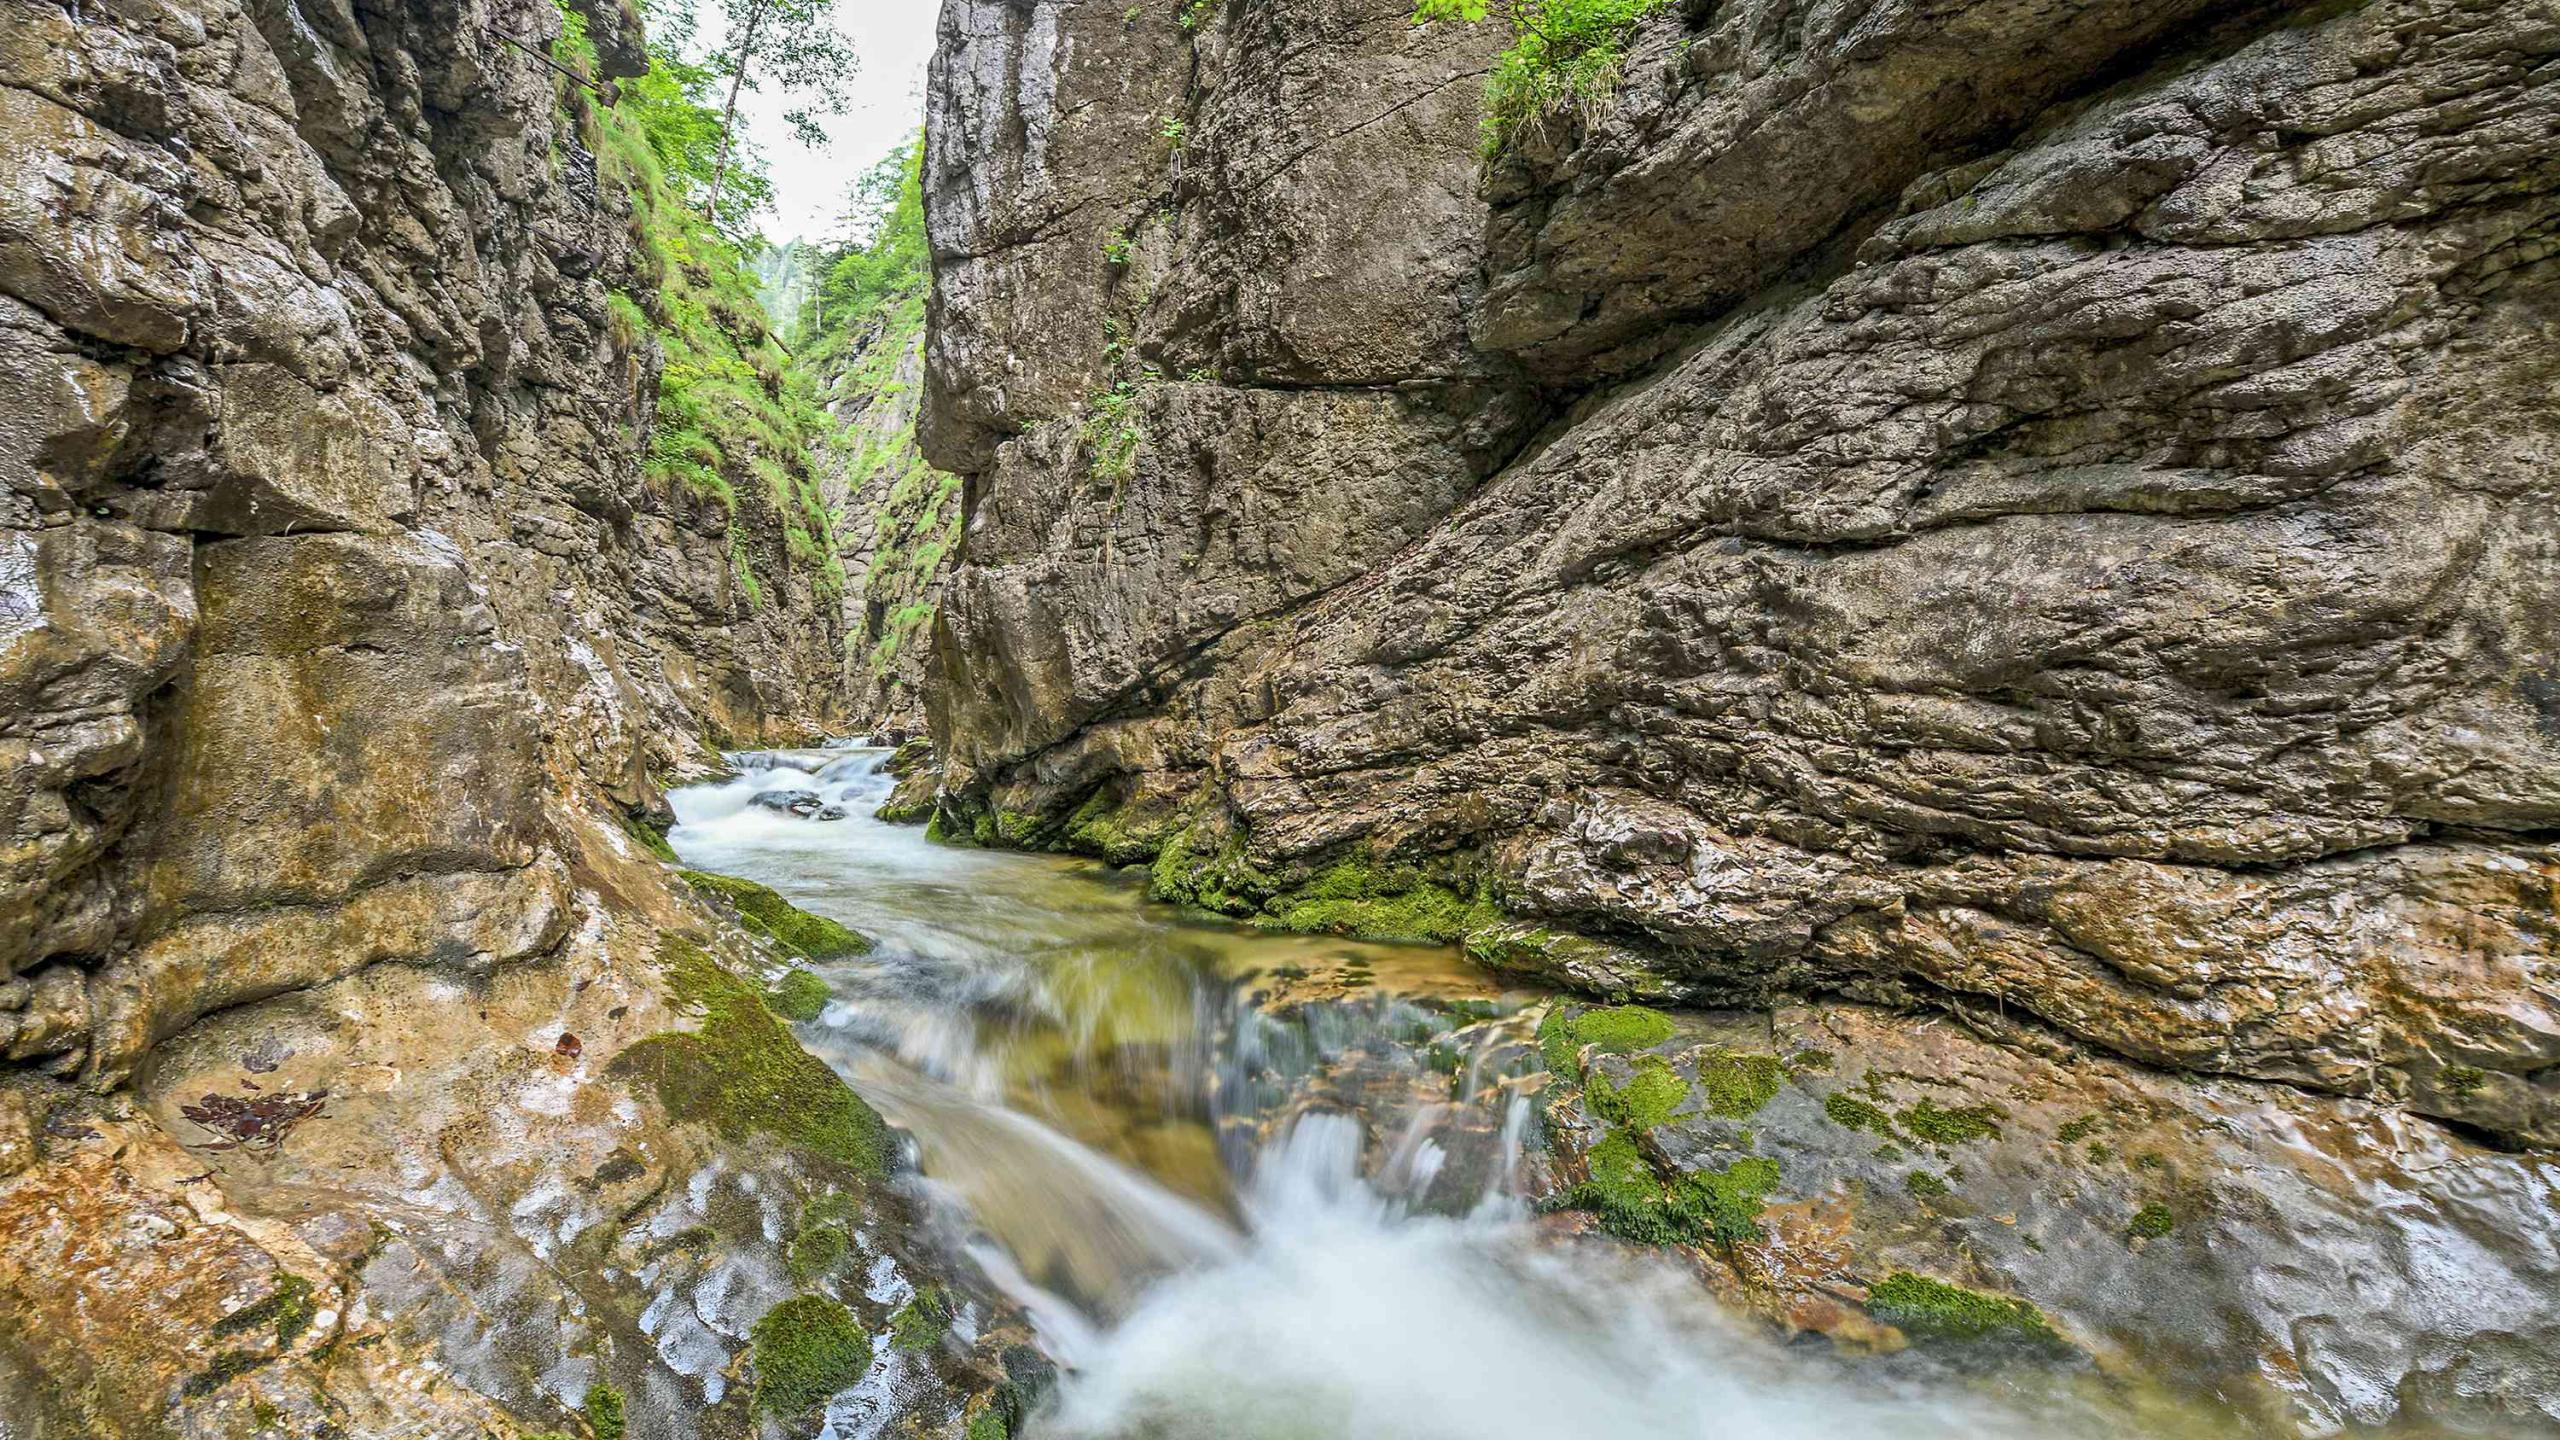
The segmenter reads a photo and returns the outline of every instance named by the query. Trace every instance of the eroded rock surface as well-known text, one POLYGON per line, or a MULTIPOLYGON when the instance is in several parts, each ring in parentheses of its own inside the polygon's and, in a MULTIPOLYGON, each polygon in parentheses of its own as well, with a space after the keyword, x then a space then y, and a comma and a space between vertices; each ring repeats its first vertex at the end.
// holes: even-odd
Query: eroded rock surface
MULTIPOLYGON (((1604 993, 1713 1004, 1831 995, 1961 1017, 2010 1044, 2151 1067, 2165 1103, 2321 1113, 2325 1164, 2458 1206, 2433 1178, 2458 1169, 2520 1208, 2560 1130, 2554 514, 2560 303, 2560 11, 2484 0, 2375 0, 2331 6, 1944 3, 1684 5, 1644 22, 1610 101, 1527 129, 1480 168, 1472 99, 1494 37, 1336 5, 1236 0, 1198 23, 1051 4, 949 6, 927 166, 938 279, 924 439, 968 483, 969 526, 937 636, 944 831, 1155 862, 1158 893, 1236 914, 1462 940, 1486 963, 1604 993)), ((2513 1357, 2512 1326, 2444 1306, 2443 1330, 2289 1390, 2294 1423, 2367 1420, 2442 1386, 2547 1418, 2560 1389, 2530 1364, 2456 1381, 2461 1346, 2513 1357)), ((2482 1240, 2519 1286, 2547 1285, 2535 1246, 2482 1240)), ((2256 1314, 2253 1334, 2315 1323, 2307 1289, 2256 1314)), ((2012 1277, 2041 1301, 2065 1282, 2030 1265, 2012 1277)))
MULTIPOLYGON (((542 59, 565 20, 548 2, 4 3, 0 7, 0 691, 0 1346, 0 1427, 20 1436, 594 1432, 590 1384, 625 1396, 633 1438, 748 1432, 751 1322, 790 1293, 837 1293, 874 1329, 912 1288, 948 1284, 892 1177, 700 1116, 612 1064, 645 1037, 708 1023, 666 977, 668 946, 728 943, 640 847, 666 780, 717 763, 711 744, 809 738, 839 724, 842 614, 767 496, 745 486, 731 506, 643 473, 661 353, 610 314, 608 296, 644 286, 631 201, 585 148, 577 91, 542 59), (824 1267, 792 1266, 784 1248, 823 1203, 846 1244, 824 1267)), ((863 1403, 955 1435, 1000 1381, 1001 1315, 970 1299, 976 1331, 928 1353, 880 1350, 863 1403)), ((645 65, 636 12, 606 0, 579 6, 607 78, 645 65)))

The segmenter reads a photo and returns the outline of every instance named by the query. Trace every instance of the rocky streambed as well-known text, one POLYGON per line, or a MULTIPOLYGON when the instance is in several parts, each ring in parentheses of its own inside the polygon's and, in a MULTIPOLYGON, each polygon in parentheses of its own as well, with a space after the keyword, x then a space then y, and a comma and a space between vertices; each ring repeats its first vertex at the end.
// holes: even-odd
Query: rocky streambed
POLYGON ((1517 989, 1444 948, 1259 931, 1146 902, 1142 871, 947 843, 869 817, 890 786, 881 750, 757 755, 736 779, 677 793, 673 842, 688 863, 751 877, 877 941, 869 952, 813 967, 825 990, 798 1031, 909 1137, 939 1229, 1026 1315, 1060 1379, 1025 1428, 1056 1436, 1960 1435, 2537 1434, 2556 1423, 2551 1297, 2560 1292, 2552 1170, 2374 1107, 2269 1085, 2165 1083, 2121 1063, 1994 1042, 1953 1022, 1844 1002, 1752 1012, 1666 1012, 1517 989), (803 791, 817 807, 758 803, 803 791))

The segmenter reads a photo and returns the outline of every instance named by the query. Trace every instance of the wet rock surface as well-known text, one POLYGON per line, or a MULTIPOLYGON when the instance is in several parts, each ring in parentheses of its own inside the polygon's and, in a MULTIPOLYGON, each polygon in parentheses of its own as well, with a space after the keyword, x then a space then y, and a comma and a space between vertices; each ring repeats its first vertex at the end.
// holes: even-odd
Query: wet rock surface
MULTIPOLYGON (((1954 1356, 2002 1336, 1932 1329, 1929 1315, 1894 1317, 1888 1285, 1898 1273, 1995 1297, 2029 1296, 2058 1335, 2111 1375, 2168 1375, 2282 1431, 2408 1422, 2531 1432, 2560 1420, 2553 1404, 2554 1164, 2485 1152, 2385 1104, 2310 1095, 2286 1087, 2177 1079, 2089 1055, 1996 1044, 1958 1025, 1845 1004, 1747 1014, 1680 1015, 1655 1044, 1566 1044, 1566 1070, 1587 1068, 1585 1082, 1555 1091, 1545 1113, 1556 1164, 1567 1178, 1590 1174, 1600 1145, 1630 1135, 1662 1176, 1732 1173, 1742 1163, 1775 1167, 1748 1233, 1696 1249, 1713 1284, 1776 1322, 1867 1348, 1912 1344, 1954 1356), (1643 1113, 1635 1075, 1653 1066, 1677 1078, 1676 1096, 1643 1113)), ((1567 1179, 1565 1213, 1590 1210, 1567 1179)))

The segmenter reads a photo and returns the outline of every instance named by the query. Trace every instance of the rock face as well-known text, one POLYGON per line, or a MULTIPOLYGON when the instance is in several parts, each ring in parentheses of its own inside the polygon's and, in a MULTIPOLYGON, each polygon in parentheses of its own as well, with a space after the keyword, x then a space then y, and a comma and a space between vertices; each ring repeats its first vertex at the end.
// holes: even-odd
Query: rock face
POLYGON ((925 686, 931 672, 931 623, 961 524, 959 477, 928 467, 914 441, 924 367, 924 277, 917 275, 913 294, 890 300, 858 336, 827 378, 829 408, 844 426, 830 477, 831 501, 846 521, 844 707, 866 733, 894 744, 925 733, 925 686))
MULTIPOLYGON (((869 1247, 899 1249, 910 1218, 878 1175, 841 1175, 787 1147, 677 1123, 645 1084, 607 1076, 620 1042, 699 1021, 656 977, 673 939, 713 932, 623 828, 715 743, 797 739, 837 727, 842 627, 835 595, 791 559, 784 515, 743 490, 733 510, 644 477, 659 348, 613 318, 608 294, 638 286, 630 202, 582 145, 578 96, 541 57, 564 23, 543 0, 4 2, 0 12, 0 642, 0 1215, 0 1429, 35 1435, 560 1431, 591 1381, 631 1392, 635 1438, 748 1427, 742 1357, 753 1306, 819 1283, 782 1265, 775 1207, 851 1186, 869 1247), (697 1288, 731 1300, 681 1321, 663 1315, 697 1288)), ((942 1425, 984 1377, 952 1353, 881 1361, 920 1424, 942 1425)), ((581 5, 608 74, 646 64, 630 6, 581 5)), ((887 1292, 861 1277, 827 1280, 873 1309, 887 1292)))
POLYGON ((629 284, 626 228, 560 108, 552 72, 509 40, 543 45, 561 23, 550 6, 515 5, 462 22, 432 3, 367 10, 137 6, 71 14, 33 0, 13 6, 0 54, 0 139, 16 179, 0 212, 0 344, 8 348, 0 658, 0 810, 11 838, 0 880, 0 969, 42 995, 78 981, 88 1016, 10 1006, 8 1055, 109 1081, 198 1014, 396 957, 491 964, 546 950, 560 936, 566 897, 543 835, 542 800, 572 778, 625 805, 648 798, 648 773, 690 762, 703 735, 796 736, 825 721, 838 631, 803 575, 767 587, 784 598, 753 614, 732 577, 731 549, 780 553, 779 521, 748 507, 736 548, 723 516, 644 483, 637 464, 655 351, 625 349, 606 317, 607 284, 629 284))
MULTIPOLYGON (((1344 0, 1240 0, 1172 15, 966 0, 945 7, 925 170, 937 271, 922 434, 928 458, 965 476, 969 523, 936 638, 945 829, 1156 861, 1160 890, 1285 923, 1296 900, 1424 903, 1483 960, 1602 992, 1727 1005, 1827 994, 1964 1017, 2009 1041, 2274 1089, 2269 1104, 2375 1104, 2377 1119, 2339 1122, 2336 1165, 2379 1176, 2410 1134, 2525 1194, 2534 1162, 2488 1152, 2560 1146, 2560 712, 2555 493, 2560 367, 2560 11, 2488 0, 2378 0, 2321 7, 1980 0, 1829 8, 1782 0, 1672 7, 1636 32, 1613 98, 1529 129, 1479 164, 1476 95, 1498 35, 1405 22, 1409 7, 1344 0)), ((2376 1419, 2397 1402, 2344 1400, 2366 1367, 2287 1340, 2280 1306, 2250 1332, 2315 1377, 2299 1415, 2376 1419)), ((2560 1385, 2527 1366, 2499 1403, 2560 1414, 2560 1385)), ((2436 1361, 2376 1359, 2384 1390, 2436 1361)))

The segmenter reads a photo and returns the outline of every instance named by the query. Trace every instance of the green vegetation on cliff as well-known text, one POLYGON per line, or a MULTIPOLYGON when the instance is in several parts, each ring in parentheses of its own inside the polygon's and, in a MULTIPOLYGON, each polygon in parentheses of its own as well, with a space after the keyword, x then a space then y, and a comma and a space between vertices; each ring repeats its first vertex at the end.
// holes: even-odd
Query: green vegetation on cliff
POLYGON ((1572 107, 1596 104, 1614 92, 1621 78, 1625 46, 1641 20, 1666 8, 1670 0, 1419 0, 1412 17, 1418 22, 1445 20, 1480 22, 1492 15, 1506 23, 1515 38, 1496 60, 1486 85, 1483 139, 1487 154, 1497 152, 1524 128, 1572 107))
POLYGON ((2066 1346, 2039 1308, 2024 1300, 1975 1291, 1899 1270, 1871 1288, 1867 1304, 1874 1317, 1896 1326, 1916 1338, 1963 1342, 2005 1342, 2058 1351, 2066 1346))
MULTIPOLYGON (((715 73, 653 42, 648 72, 618 83, 610 106, 592 88, 563 80, 562 104, 581 142, 594 154, 599 177, 628 196, 633 284, 608 300, 613 341, 628 353, 654 338, 663 357, 643 471, 669 486, 720 502, 731 518, 731 564, 751 605, 760 601, 764 585, 736 519, 743 505, 767 506, 779 517, 789 566, 803 568, 822 590, 841 590, 844 580, 829 513, 809 457, 830 424, 803 369, 772 335, 750 262, 762 242, 745 227, 771 192, 752 155, 732 155, 715 207, 710 196, 712 177, 722 164, 723 126, 711 99, 715 73)), ((554 47, 554 60, 582 76, 596 74, 595 52, 576 13, 563 8, 564 36, 554 47)))
POLYGON ((846 424, 837 435, 833 458, 847 493, 869 508, 847 524, 868 528, 872 544, 867 572, 861 579, 861 632, 851 641, 875 678, 884 681, 934 617, 937 586, 960 535, 960 479, 926 465, 914 436, 929 267, 923 220, 920 139, 896 149, 857 184, 851 236, 820 251, 812 296, 797 318, 792 344, 846 424))

